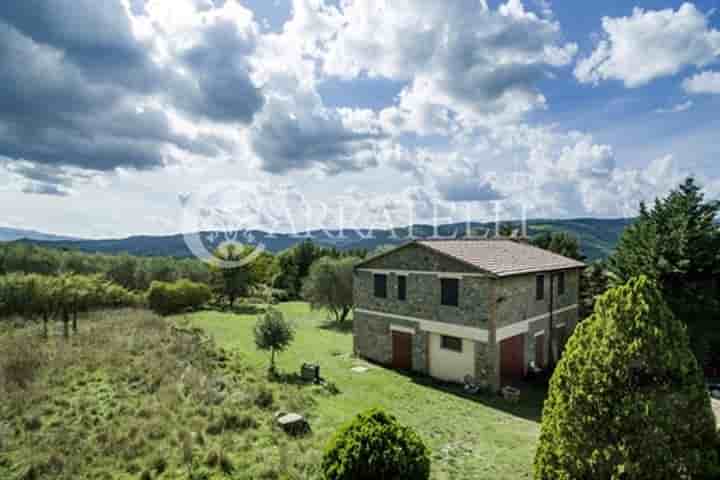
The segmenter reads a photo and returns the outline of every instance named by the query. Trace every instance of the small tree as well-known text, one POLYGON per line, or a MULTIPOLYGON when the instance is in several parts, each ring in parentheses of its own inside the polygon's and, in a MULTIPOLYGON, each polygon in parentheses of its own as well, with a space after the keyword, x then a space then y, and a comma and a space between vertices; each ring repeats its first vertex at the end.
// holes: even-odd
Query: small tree
POLYGON ((270 308, 261 318, 254 327, 254 335, 257 348, 261 350, 269 350, 271 354, 270 371, 275 373, 275 358, 276 352, 282 352, 289 346, 294 338, 294 328, 290 323, 286 321, 282 313, 278 310, 270 308))
POLYGON ((655 283, 641 276, 608 291, 597 300, 593 315, 577 327, 553 375, 544 408, 540 440, 535 459, 535 476, 536 480, 605 479, 681 479, 712 478, 718 463, 717 453, 711 447, 716 444, 715 421, 699 367, 690 349, 685 328, 672 314, 655 283))
POLYGON ((310 304, 312 309, 326 308, 331 312, 337 322, 343 322, 354 306, 353 293, 353 268, 360 260, 355 257, 349 257, 338 259, 324 257, 319 259, 311 266, 309 274, 303 286, 303 296, 310 304))
POLYGON ((380 410, 374 409, 359 415, 335 434, 325 451, 321 467, 325 480, 353 480, 402 479, 425 480, 429 478, 430 470, 430 454, 422 439, 409 427, 401 425, 394 417, 380 410))

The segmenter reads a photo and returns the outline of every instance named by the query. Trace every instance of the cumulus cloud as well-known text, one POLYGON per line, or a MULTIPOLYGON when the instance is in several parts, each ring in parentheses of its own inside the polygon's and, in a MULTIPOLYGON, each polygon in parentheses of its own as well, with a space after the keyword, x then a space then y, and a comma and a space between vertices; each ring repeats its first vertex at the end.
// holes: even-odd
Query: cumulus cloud
POLYGON ((502 115, 522 113, 544 104, 545 100, 534 86, 552 67, 566 65, 571 61, 577 48, 576 44, 562 43, 559 24, 551 19, 543 18, 526 10, 520 0, 511 0, 494 10, 476 0, 437 2, 428 0, 410 1, 376 1, 349 1, 342 4, 343 26, 326 45, 322 57, 323 68, 326 73, 348 79, 364 74, 406 81, 410 84, 402 94, 399 108, 388 116, 419 116, 424 118, 414 122, 422 124, 446 122, 456 112, 466 115, 502 115))
POLYGON ((683 87, 686 92, 693 94, 720 94, 720 72, 714 71, 704 71, 684 80, 683 83, 683 87))
POLYGON ((579 61, 575 69, 575 76, 580 82, 597 84, 602 80, 620 80, 629 88, 642 86, 657 78, 676 74, 689 65, 701 67, 715 62, 720 54, 720 31, 710 28, 706 15, 690 3, 685 3, 677 9, 649 10, 635 8, 631 16, 618 18, 604 17, 602 21, 603 33, 601 39, 590 56, 579 61))
MULTIPOLYGON (((246 59, 254 48, 254 31, 250 22, 206 21, 190 35, 183 37, 183 47, 174 44, 164 50, 167 55, 165 62, 157 61, 159 40, 144 38, 136 34, 132 12, 146 13, 145 4, 134 2, 128 10, 120 0, 102 2, 88 1, 54 0, 34 3, 32 8, 17 2, 3 2, 0 8, 0 83, 6 88, 0 100, 0 154, 19 160, 45 165, 109 172, 118 168, 149 169, 161 167, 172 161, 175 153, 213 157, 228 149, 232 142, 218 136, 177 128, 170 115, 177 110, 195 121, 200 117, 223 123, 249 123, 264 102, 261 93, 250 80, 250 67, 246 59), (79 16, 68 12, 83 12, 79 16)), ((33 187, 29 191, 44 190, 33 187)))
POLYGON ((252 69, 250 59, 255 50, 258 38, 258 32, 250 11, 234 3, 215 11, 212 3, 200 5, 196 20, 189 25, 166 33, 172 56, 177 63, 171 66, 172 74, 168 74, 168 90, 166 94, 175 107, 183 110, 192 115, 202 116, 212 121, 250 123, 255 113, 262 108, 264 100, 261 90, 256 86, 251 78, 252 69), (182 74, 176 75, 178 68, 182 74))
POLYGON ((45 195, 66 196, 73 193, 73 185, 80 184, 88 184, 96 180, 96 176, 92 171, 71 167, 56 166, 26 161, 13 161, 6 157, 0 157, 0 170, 9 180, 9 184, 14 190, 28 193, 45 195))
POLYGON ((328 174, 336 174, 346 171, 358 170, 377 165, 378 146, 376 141, 382 137, 378 132, 353 130, 344 125, 340 112, 323 107, 319 99, 308 93, 294 98, 272 97, 251 128, 250 135, 252 147, 261 160, 263 169, 272 173, 283 173, 288 171, 316 167, 328 174))

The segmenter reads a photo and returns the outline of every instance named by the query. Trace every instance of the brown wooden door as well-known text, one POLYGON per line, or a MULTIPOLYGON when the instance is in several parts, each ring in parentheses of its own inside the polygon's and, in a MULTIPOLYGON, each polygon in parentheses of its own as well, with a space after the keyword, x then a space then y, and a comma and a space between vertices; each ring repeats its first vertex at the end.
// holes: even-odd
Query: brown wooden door
POLYGON ((409 370, 412 368, 412 335, 404 332, 392 331, 392 367, 396 369, 409 370))
POLYGON ((537 367, 545 367, 545 354, 544 356, 545 343, 544 334, 535 336, 535 363, 537 367))
POLYGON ((524 377, 524 335, 522 334, 503 340, 500 345, 501 355, 501 368, 500 366, 501 378, 510 380, 524 377))

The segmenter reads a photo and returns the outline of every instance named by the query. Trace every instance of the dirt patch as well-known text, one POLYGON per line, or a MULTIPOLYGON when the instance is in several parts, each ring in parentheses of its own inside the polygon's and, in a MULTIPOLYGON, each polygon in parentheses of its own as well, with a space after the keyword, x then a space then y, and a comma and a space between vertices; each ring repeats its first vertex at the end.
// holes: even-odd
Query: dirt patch
POLYGON ((720 400, 715 399, 711 399, 712 408, 716 418, 716 422, 720 425, 720 400))

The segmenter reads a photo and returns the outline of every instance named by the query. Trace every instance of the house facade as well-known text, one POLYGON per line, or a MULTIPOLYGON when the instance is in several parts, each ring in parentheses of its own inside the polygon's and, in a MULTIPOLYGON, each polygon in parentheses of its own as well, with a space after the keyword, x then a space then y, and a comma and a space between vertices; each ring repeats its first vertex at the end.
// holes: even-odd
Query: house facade
POLYGON ((583 263, 516 241, 505 239, 416 240, 362 262, 355 268, 354 293, 356 307, 354 319, 354 353, 370 360, 397 368, 424 373, 444 381, 461 382, 468 377, 496 388, 524 376, 531 363, 541 366, 546 365, 552 351, 556 359, 578 320, 578 282, 583 263), (552 335, 548 333, 552 321, 552 335))

